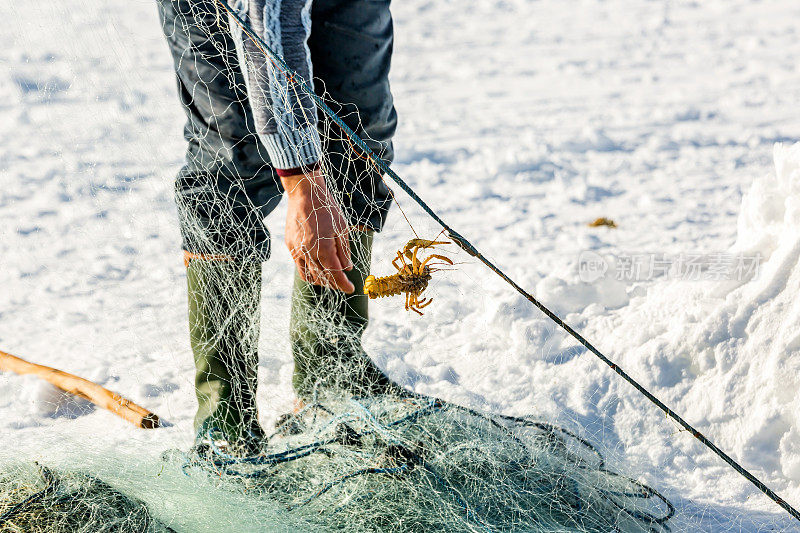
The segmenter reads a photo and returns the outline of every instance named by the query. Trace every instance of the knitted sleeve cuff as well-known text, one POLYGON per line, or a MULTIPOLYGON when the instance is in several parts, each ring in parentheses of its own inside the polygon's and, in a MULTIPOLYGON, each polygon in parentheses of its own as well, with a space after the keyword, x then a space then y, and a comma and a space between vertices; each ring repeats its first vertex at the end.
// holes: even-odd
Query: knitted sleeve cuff
POLYGON ((273 166, 281 176, 281 170, 297 170, 317 164, 321 158, 321 144, 318 131, 315 126, 308 126, 297 129, 279 128, 278 132, 271 134, 264 134, 260 136, 269 154, 273 166))
POLYGON ((290 168, 284 169, 278 168, 274 168, 279 177, 283 177, 296 176, 302 174, 308 174, 315 171, 320 169, 321 163, 319 160, 311 164, 290 168))

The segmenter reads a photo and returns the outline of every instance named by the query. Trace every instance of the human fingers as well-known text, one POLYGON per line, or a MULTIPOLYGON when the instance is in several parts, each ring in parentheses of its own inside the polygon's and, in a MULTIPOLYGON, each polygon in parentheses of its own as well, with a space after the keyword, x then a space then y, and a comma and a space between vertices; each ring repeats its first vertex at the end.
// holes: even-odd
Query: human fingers
POLYGON ((331 288, 350 294, 354 292, 355 287, 346 276, 338 255, 335 244, 332 243, 320 248, 319 258, 319 262, 325 274, 331 288))
POLYGON ((294 262, 295 262, 299 277, 304 281, 311 282, 309 277, 308 268, 305 260, 303 256, 294 257, 294 262))
POLYGON ((353 264, 351 256, 349 240, 349 236, 347 232, 343 232, 335 237, 335 243, 337 256, 341 265, 343 266, 344 270, 349 271, 353 269, 353 264))
POLYGON ((305 247, 301 247, 302 251, 299 259, 302 263, 301 279, 311 284, 329 288, 336 289, 335 284, 327 272, 327 268, 320 262, 320 258, 319 251, 313 251, 309 250, 305 247))

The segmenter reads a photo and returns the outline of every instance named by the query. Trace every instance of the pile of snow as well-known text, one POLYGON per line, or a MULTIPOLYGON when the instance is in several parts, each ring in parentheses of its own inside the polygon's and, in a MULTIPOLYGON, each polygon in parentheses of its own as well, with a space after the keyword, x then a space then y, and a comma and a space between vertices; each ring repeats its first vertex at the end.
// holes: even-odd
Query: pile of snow
MULTIPOLYGON (((655 284, 607 318, 590 323, 588 330, 591 337, 601 337, 603 346, 611 346, 616 360, 730 454, 792 496, 800 493, 800 300, 800 143, 790 146, 777 144, 774 149, 775 172, 755 181, 743 197, 736 242, 727 253, 732 257, 755 258, 757 268, 731 272, 728 280, 698 282, 677 280, 655 284)), ((657 415, 640 399, 620 403, 611 415, 617 434, 629 453, 638 453, 666 466, 673 473, 685 468, 687 456, 701 464, 715 459, 692 443, 688 436, 666 435, 666 448, 654 448, 654 443, 665 440, 663 424, 648 423, 657 415), (680 453, 668 451, 672 446, 684 450, 680 453)), ((731 479, 732 486, 721 490, 748 491, 741 481, 731 479)), ((607 395, 625 394, 616 383, 607 395)))
POLYGON ((689 419, 702 424, 707 432, 738 457, 766 472, 778 470, 797 488, 800 482, 800 335, 800 154, 800 143, 791 146, 776 145, 774 152, 776 172, 754 182, 743 198, 736 243, 728 252, 733 256, 761 258, 759 268, 732 273, 735 279, 698 283, 679 281, 650 289, 645 297, 636 298, 621 312, 622 322, 613 334, 619 338, 633 334, 624 360, 649 376, 652 384, 671 390, 672 399, 689 419))

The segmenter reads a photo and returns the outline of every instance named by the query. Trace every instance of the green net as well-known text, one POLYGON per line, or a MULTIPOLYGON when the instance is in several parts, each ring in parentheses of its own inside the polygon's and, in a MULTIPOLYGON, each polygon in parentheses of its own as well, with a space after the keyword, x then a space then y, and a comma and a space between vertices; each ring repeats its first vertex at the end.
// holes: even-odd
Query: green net
POLYGON ((256 456, 234 457, 217 450, 212 461, 188 459, 183 468, 189 476, 205 473, 226 483, 234 481, 247 491, 279 502, 291 513, 335 531, 668 531, 667 523, 675 511, 669 501, 649 487, 609 469, 597 448, 571 431, 532 418, 489 415, 436 400, 377 397, 361 399, 337 397, 312 404, 287 420, 270 439, 268 451, 256 456))
POLYGON ((127 532, 198 531, 376 531, 669 532, 674 509, 671 503, 651 488, 610 468, 599 448, 572 431, 534 418, 490 415, 437 400, 327 396, 283 421, 260 454, 231 456, 213 441, 206 455, 169 450, 158 462, 146 458, 92 457, 83 468, 77 467, 78 454, 53 469, 35 464, 6 464, 0 486, 0 531, 104 531, 127 532))
POLYGON ((33 465, 17 465, 0 472, 0 531, 11 533, 92 533, 101 531, 124 533, 172 533, 172 529, 155 519, 142 501, 128 496, 92 475, 80 472, 59 472, 37 463, 33 465))

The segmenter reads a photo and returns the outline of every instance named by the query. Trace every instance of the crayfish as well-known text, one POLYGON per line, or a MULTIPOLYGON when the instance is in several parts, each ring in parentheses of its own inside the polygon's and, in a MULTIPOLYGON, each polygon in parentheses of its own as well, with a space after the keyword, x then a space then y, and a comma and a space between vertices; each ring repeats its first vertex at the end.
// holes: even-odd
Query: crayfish
POLYGON ((423 260, 418 259, 418 252, 423 249, 432 248, 437 245, 450 244, 446 241, 438 241, 415 238, 410 240, 391 263, 398 272, 392 275, 383 277, 377 277, 370 275, 366 278, 364 286, 364 293, 372 299, 406 293, 405 310, 411 310, 422 315, 420 309, 429 305, 433 299, 420 298, 432 278, 431 273, 436 270, 433 260, 438 260, 442 264, 453 265, 452 261, 446 257, 438 254, 432 254, 423 260))

